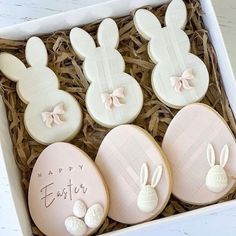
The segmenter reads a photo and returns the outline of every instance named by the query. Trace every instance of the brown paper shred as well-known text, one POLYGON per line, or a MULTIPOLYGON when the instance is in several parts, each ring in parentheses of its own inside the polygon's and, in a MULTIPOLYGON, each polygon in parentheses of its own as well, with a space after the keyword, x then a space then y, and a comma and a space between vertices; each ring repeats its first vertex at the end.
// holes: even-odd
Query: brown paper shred
MULTIPOLYGON (((129 16, 122 17, 116 19, 119 28, 120 42, 118 49, 123 56, 126 63, 126 72, 137 79, 142 88, 144 96, 144 105, 140 114, 137 118, 134 123, 147 130, 155 139, 160 145, 168 126, 177 112, 177 110, 168 107, 158 100, 151 87, 151 75, 154 64, 150 59, 147 52, 147 46, 148 42, 139 35, 134 26, 133 19, 134 12, 129 16)), ((89 84, 84 75, 82 69, 82 62, 75 54, 71 46, 69 38, 69 31, 59 31, 50 35, 46 35, 41 37, 47 48, 49 55, 49 66, 57 75, 60 81, 61 88, 72 94, 78 100, 82 107, 83 113, 83 124, 81 132, 70 142, 79 147, 89 154, 94 161, 97 151, 103 139, 109 130, 99 125, 91 118, 86 109, 85 104, 85 97, 89 84)), ((221 79, 218 67, 216 54, 210 41, 208 33, 203 24, 201 17, 203 13, 201 9, 199 0, 185 0, 188 11, 188 20, 185 31, 190 39, 191 45, 191 52, 198 56, 205 62, 210 74, 210 83, 208 91, 202 102, 209 105, 221 114, 230 127, 235 136, 236 132, 236 126, 233 114, 221 83, 221 79)), ((33 167, 39 155, 46 146, 39 144, 30 137, 25 129, 23 121, 24 111, 26 106, 18 97, 16 93, 16 85, 0 73, 0 92, 6 107, 10 133, 12 139, 15 159, 22 176, 22 186, 27 199, 27 195, 30 177, 33 167)), ((171 197, 166 207, 158 218, 165 217, 179 213, 199 208, 200 207, 184 203, 172 196, 171 197)), ((17 41, 0 39, 0 45, 1 51, 9 52, 15 55, 25 63, 25 41, 17 41)), ((99 229, 98 234, 117 230, 128 226, 119 223, 107 218, 99 229)), ((164 24, 164 17, 166 10, 167 4, 157 8, 147 7, 150 10, 159 18, 162 24, 164 24)), ((99 23, 98 21, 82 27, 91 34, 95 40, 99 23)), ((229 195, 219 201, 222 202, 236 198, 236 186, 229 195)), ((43 235, 32 222, 32 230, 34 235, 43 235)))

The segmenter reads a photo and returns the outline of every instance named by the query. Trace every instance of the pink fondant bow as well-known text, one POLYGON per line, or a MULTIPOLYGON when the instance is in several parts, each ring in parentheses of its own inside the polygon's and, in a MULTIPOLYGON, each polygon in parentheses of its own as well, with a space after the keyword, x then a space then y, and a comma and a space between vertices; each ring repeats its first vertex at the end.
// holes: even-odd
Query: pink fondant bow
POLYGON ((102 93, 101 95, 102 101, 105 105, 105 108, 108 110, 112 110, 113 105, 115 107, 119 107, 123 105, 120 101, 120 99, 125 97, 124 92, 124 88, 121 87, 116 89, 111 93, 102 93))
POLYGON ((189 81, 193 79, 194 79, 194 75, 193 74, 192 69, 187 69, 183 72, 182 76, 178 77, 179 76, 173 76, 170 78, 171 84, 175 89, 178 93, 179 92, 183 89, 189 90, 193 88, 194 87, 190 86, 189 81))
POLYGON ((64 122, 62 121, 60 116, 64 114, 65 113, 64 109, 64 105, 63 103, 59 103, 61 104, 56 105, 53 110, 54 111, 47 112, 43 112, 41 113, 43 122, 45 123, 48 128, 52 128, 52 126, 54 123, 58 125, 64 122))

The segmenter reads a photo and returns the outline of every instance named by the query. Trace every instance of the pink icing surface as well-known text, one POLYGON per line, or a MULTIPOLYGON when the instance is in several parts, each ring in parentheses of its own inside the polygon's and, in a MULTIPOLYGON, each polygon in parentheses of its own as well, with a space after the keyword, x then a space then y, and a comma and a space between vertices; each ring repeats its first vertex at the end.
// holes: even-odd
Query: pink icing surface
MULTIPOLYGON (((74 203, 78 198, 84 201, 88 207, 96 203, 98 203, 102 205, 106 214, 108 210, 108 195, 101 176, 93 162, 83 151, 72 145, 67 143, 56 143, 49 146, 42 152, 37 161, 33 170, 29 187, 28 200, 30 212, 33 219, 36 224, 43 233, 50 236, 63 236, 70 235, 66 230, 64 224, 66 217, 73 215, 73 207, 74 203), (56 196, 59 190, 62 196, 60 197, 56 196), (44 186, 48 186, 46 190, 44 186)), ((87 233, 92 233, 96 229, 89 229, 87 233)))
POLYGON ((229 176, 236 176, 236 149, 234 137, 229 128, 220 116, 209 107, 201 104, 193 104, 182 109, 174 118, 168 128, 163 141, 162 148, 170 162, 173 178, 173 194, 181 200, 194 204, 207 204, 212 203, 218 200, 228 193, 235 183, 234 179, 230 177, 228 187, 222 192, 218 193, 214 193, 208 190, 205 184, 205 180, 207 173, 210 168, 207 158, 207 145, 211 143, 214 147, 216 156, 216 164, 219 164, 220 154, 221 150, 226 143, 229 147, 229 159, 225 168, 226 171, 229 176))

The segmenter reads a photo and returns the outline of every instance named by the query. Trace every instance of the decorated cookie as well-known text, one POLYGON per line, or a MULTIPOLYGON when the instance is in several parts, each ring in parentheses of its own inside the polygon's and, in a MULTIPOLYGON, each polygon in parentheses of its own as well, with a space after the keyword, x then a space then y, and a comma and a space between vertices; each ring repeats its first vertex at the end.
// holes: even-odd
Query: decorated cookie
POLYGON ((143 103, 143 96, 141 88, 135 79, 125 72, 125 63, 121 55, 117 50, 119 42, 119 33, 116 23, 110 18, 103 20, 99 27, 97 37, 99 47, 96 47, 94 40, 87 32, 80 28, 75 28, 70 31, 70 39, 74 50, 81 60, 84 60, 83 66, 83 70, 87 80, 91 83, 86 95, 86 105, 89 113, 94 120, 101 125, 110 128, 122 124, 132 122, 137 117, 141 110, 143 103))
POLYGON ((236 150, 235 139, 230 129, 220 115, 214 110, 207 105, 199 104, 193 104, 187 106, 177 113, 167 129, 163 142, 162 147, 170 163, 173 176, 173 194, 178 198, 185 202, 192 204, 201 205, 210 204, 215 202, 225 196, 232 188, 235 184, 236 157, 236 150))
POLYGON ((30 213, 34 222, 41 231, 46 235, 68 236, 71 235, 76 236, 89 235, 95 232, 101 225, 107 215, 109 202, 107 190, 104 184, 104 181, 94 163, 82 150, 68 143, 55 143, 47 147, 40 155, 34 167, 29 185, 28 200, 30 213))
POLYGON ((26 129, 33 139, 43 144, 49 144, 58 141, 70 140, 75 136, 81 127, 82 119, 82 113, 79 105, 75 98, 68 93, 59 89, 59 81, 55 74, 51 69, 47 67, 48 60, 47 51, 42 41, 37 37, 32 37, 27 42, 25 51, 26 59, 30 67, 26 68, 24 64, 16 57, 8 53, 0 53, 0 71, 11 80, 17 82, 17 92, 22 101, 27 104, 27 105, 24 115, 24 121, 26 129))
POLYGON ((167 203, 170 196, 171 188, 171 178, 168 164, 162 150, 152 137, 152 136, 142 129, 137 126, 131 125, 123 125, 115 128, 109 132, 103 141, 100 147, 95 161, 107 183, 110 196, 110 200, 109 217, 116 221, 127 224, 135 224, 153 219, 163 210, 167 203))
POLYGON ((207 91, 209 82, 209 75, 206 67, 202 60, 196 56, 190 53, 190 42, 188 37, 183 30, 186 24, 187 16, 186 6, 182 0, 173 0, 168 7, 165 18, 166 27, 162 27, 159 21, 154 14, 147 10, 141 9, 136 12, 134 19, 134 23, 138 31, 145 39, 149 41, 148 48, 148 52, 150 57, 155 64, 157 64, 152 73, 152 86, 156 95, 162 102, 171 107, 176 108, 181 108, 187 105, 201 100, 207 91))

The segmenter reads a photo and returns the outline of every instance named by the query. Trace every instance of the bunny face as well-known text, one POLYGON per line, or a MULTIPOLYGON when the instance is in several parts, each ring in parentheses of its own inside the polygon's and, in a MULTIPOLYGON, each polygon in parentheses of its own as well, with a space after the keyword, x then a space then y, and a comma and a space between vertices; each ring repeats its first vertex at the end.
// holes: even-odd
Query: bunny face
MULTIPOLYGON (((160 34, 163 36, 159 37, 158 36, 158 35, 153 37, 148 44, 148 51, 151 58, 153 62, 157 64, 162 62, 162 58, 166 58, 168 53, 167 48, 167 44, 164 51, 163 48, 163 41, 167 42, 171 42, 168 46, 168 50, 171 51, 175 51, 175 44, 177 44, 179 49, 182 51, 184 51, 188 52, 190 49, 190 43, 188 37, 185 33, 185 32, 180 29, 172 29, 173 31, 172 33, 178 37, 170 38, 170 35, 169 28, 165 27, 162 28, 160 28, 160 34)), ((169 58, 170 61, 173 58, 169 58)))
POLYGON ((27 68, 18 58, 10 54, 6 53, 0 53, 0 68, 3 73, 10 79, 17 82, 17 88, 18 94, 25 103, 28 103, 35 97, 39 98, 43 93, 47 93, 51 90, 55 90, 59 88, 59 83, 56 75, 51 69, 47 67, 48 58, 47 51, 43 43, 40 39, 36 37, 31 37, 27 42, 25 52, 26 59, 28 63, 31 67, 27 68))
POLYGON ((36 97, 44 96, 43 95, 44 92, 46 94, 53 90, 57 90, 59 87, 59 83, 57 77, 54 72, 50 69, 46 67, 31 67, 27 69, 25 69, 22 73, 22 77, 17 84, 17 89, 18 93, 21 98, 25 103, 29 103, 31 101, 36 97))
POLYGON ((224 146, 221 152, 220 159, 220 165, 215 165, 215 154, 213 146, 210 143, 207 148, 207 159, 210 166, 211 167, 207 174, 206 179, 206 185, 209 190, 216 193, 222 192, 228 185, 228 177, 224 168, 227 163, 229 154, 229 150, 227 145, 224 146))
POLYGON ((125 68, 125 64, 123 58, 120 53, 116 50, 111 48, 110 50, 107 50, 103 47, 98 47, 94 49, 94 54, 89 56, 85 58, 83 65, 83 70, 85 74, 88 81, 90 82, 94 82, 97 84, 104 84, 104 80, 106 77, 110 79, 108 80, 111 81, 117 80, 116 76, 113 76, 118 74, 118 76, 122 70, 123 72, 125 68), (109 64, 109 71, 104 71, 104 73, 107 73, 105 78, 103 77, 102 79, 100 70, 104 69, 104 64, 108 63, 106 62, 108 61, 114 61, 117 63, 113 63, 109 64), (92 70, 89 68, 96 68, 97 66, 97 70, 92 70), (106 61, 101 59, 106 58, 106 61))
POLYGON ((140 112, 143 104, 143 95, 140 87, 136 80, 129 75, 125 73, 125 65, 124 60, 121 55, 117 50, 119 39, 119 32, 116 23, 110 18, 103 20, 99 27, 97 36, 99 47, 96 47, 94 40, 87 32, 79 28, 72 29, 70 33, 70 38, 72 46, 77 55, 84 61, 83 66, 83 71, 87 79, 91 84, 86 95, 86 103, 87 109, 92 118, 98 123, 103 126, 111 128, 118 125, 131 122, 135 119, 140 112))
POLYGON ((179 109, 186 105, 199 101, 203 98, 208 88, 209 80, 209 75, 205 64, 197 57, 189 52, 190 50, 190 43, 188 37, 183 30, 186 23, 187 15, 186 6, 182 0, 173 0, 168 7, 165 18, 166 27, 162 27, 156 16, 147 10, 141 9, 136 12, 134 19, 134 23, 138 31, 146 40, 150 41, 148 45, 148 53, 153 62, 157 64, 152 73, 152 86, 155 93, 162 102, 171 107, 179 109))
POLYGON ((17 82, 17 87, 16 85, 17 92, 22 101, 27 104, 24 116, 24 120, 25 126, 29 134, 37 141, 43 144, 49 144, 53 142, 69 140, 75 136, 81 127, 82 119, 82 113, 78 102, 69 94, 59 89, 59 82, 57 77, 51 69, 47 67, 48 59, 46 48, 41 40, 37 37, 32 37, 27 42, 25 52, 26 59, 30 67, 28 68, 16 57, 8 53, 0 53, 0 69, 6 77, 13 81, 17 82))
POLYGON ((162 174, 162 166, 158 166, 155 171, 152 178, 151 185, 147 185, 148 175, 148 168, 146 163, 144 163, 141 169, 140 176, 140 182, 142 187, 137 199, 137 204, 139 209, 144 212, 149 213, 153 211, 157 206, 158 202, 158 197, 155 188, 159 182, 161 178, 162 174))

